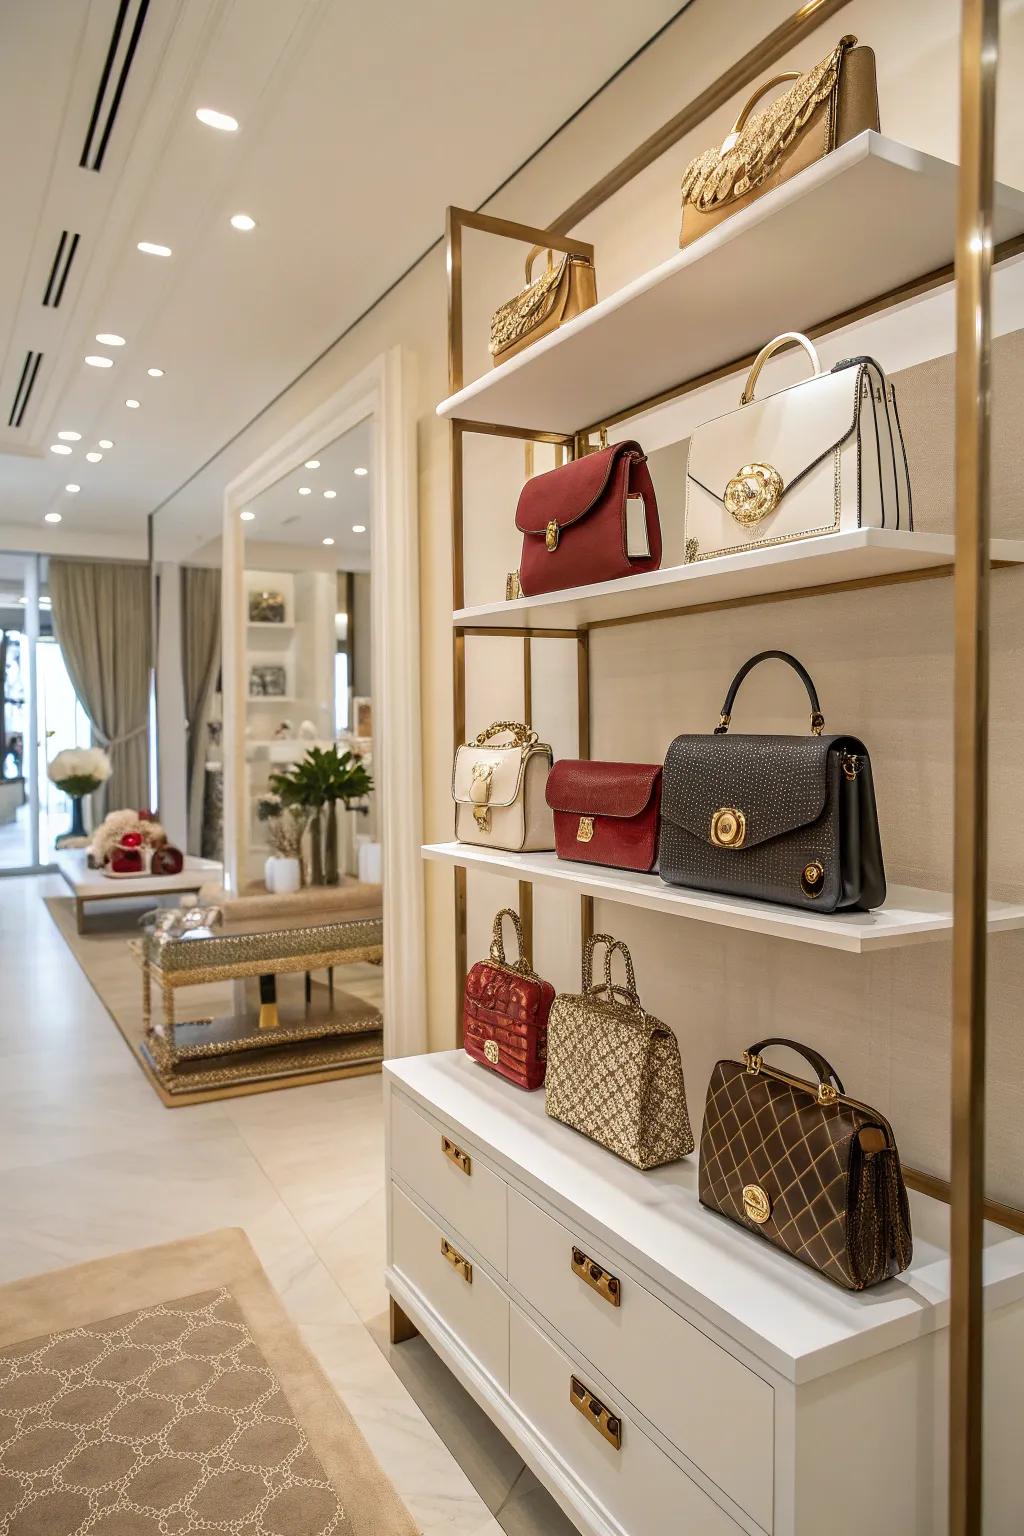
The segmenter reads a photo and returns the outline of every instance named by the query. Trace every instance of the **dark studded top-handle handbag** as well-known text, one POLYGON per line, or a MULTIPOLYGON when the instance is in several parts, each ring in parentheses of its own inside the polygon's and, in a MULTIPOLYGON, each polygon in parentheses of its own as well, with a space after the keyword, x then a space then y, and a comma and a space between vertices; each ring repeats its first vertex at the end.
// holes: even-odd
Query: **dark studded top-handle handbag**
POLYGON ((719 1060, 709 1081, 700 1151, 698 1196, 703 1205, 727 1217, 848 1289, 860 1291, 908 1268, 913 1255, 909 1205, 896 1142, 889 1122, 871 1107, 847 1096, 834 1068, 816 1051, 786 1039, 765 1039, 743 1052, 743 1061, 719 1060), (812 1083, 766 1065, 761 1054, 770 1046, 785 1046, 807 1059, 818 1081, 812 1083))
POLYGON ((495 916, 489 958, 472 966, 465 983, 463 1017, 465 1050, 472 1058, 522 1088, 533 1090, 543 1086, 546 1072, 548 1015, 555 995, 553 985, 536 974, 525 955, 522 926, 517 912, 507 907, 495 916), (513 962, 506 959, 502 929, 505 918, 510 919, 516 935, 518 956, 513 962))
POLYGON ((876 908, 885 900, 885 878, 870 760, 863 742, 848 734, 824 734, 824 721, 814 684, 801 663, 787 652, 766 650, 741 666, 728 691, 714 735, 680 735, 669 746, 664 771, 659 861, 661 877, 669 884, 758 899, 828 913, 876 908), (810 736, 727 735, 737 692, 747 673, 766 659, 780 659, 794 669, 805 686, 811 706, 810 736))

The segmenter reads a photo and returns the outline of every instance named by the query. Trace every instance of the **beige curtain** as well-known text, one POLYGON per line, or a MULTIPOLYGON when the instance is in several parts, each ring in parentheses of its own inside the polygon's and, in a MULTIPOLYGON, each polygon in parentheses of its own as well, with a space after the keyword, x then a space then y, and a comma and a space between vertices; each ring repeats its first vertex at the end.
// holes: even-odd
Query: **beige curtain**
POLYGON ((207 750, 206 726, 211 699, 216 687, 221 657, 221 574, 219 569, 183 567, 181 572, 182 664, 188 737, 187 752, 188 850, 197 854, 201 851, 203 804, 207 750))
POLYGON ((92 725, 95 741, 109 752, 113 772, 105 792, 98 792, 94 814, 110 808, 147 808, 149 800, 148 745, 148 713, 151 643, 150 573, 147 566, 53 559, 49 563, 48 581, 54 631, 75 691, 92 725))

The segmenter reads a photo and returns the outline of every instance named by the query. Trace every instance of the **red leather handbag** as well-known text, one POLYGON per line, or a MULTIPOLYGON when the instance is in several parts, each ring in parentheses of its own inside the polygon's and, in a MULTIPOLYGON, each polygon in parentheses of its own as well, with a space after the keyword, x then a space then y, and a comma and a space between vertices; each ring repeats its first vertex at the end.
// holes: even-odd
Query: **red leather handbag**
POLYGON ((565 759, 554 764, 546 783, 546 799, 553 812, 556 852, 560 859, 593 863, 642 872, 652 872, 657 862, 662 786, 662 766, 657 764, 633 764, 565 759))
POLYGON ((518 913, 505 908, 495 916, 489 959, 473 965, 466 979, 463 1014, 465 1048, 470 1057, 520 1087, 533 1090, 543 1087, 546 1071, 548 1014, 555 994, 552 984, 538 977, 523 954, 523 935, 518 913), (512 962, 506 961, 501 924, 506 916, 512 921, 518 941, 518 958, 512 962))
POLYGON ((636 441, 625 441, 587 455, 526 481, 520 494, 515 523, 524 536, 519 578, 523 594, 528 596, 656 570, 661 566, 662 540, 654 487, 643 451, 636 441))

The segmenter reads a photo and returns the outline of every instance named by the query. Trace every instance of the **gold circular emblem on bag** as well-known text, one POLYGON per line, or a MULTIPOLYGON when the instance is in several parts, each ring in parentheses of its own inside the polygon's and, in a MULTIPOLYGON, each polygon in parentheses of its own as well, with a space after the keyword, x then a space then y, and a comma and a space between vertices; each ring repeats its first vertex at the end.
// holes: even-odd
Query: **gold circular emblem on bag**
POLYGON ((760 463, 746 464, 727 483, 724 494, 725 507, 738 523, 745 527, 754 527, 776 507, 783 493, 784 485, 782 477, 772 465, 760 463))
POLYGON ((758 1225, 763 1225, 769 1220, 771 1213, 771 1203, 767 1194, 759 1185, 745 1185, 742 1192, 744 1211, 748 1219, 758 1225))
POLYGON ((723 807, 716 810, 712 816, 710 834, 712 843, 716 846, 726 848, 739 848, 744 844, 746 833, 746 820, 743 811, 733 807, 723 807))
POLYGON ((498 1064, 499 1060, 499 1047, 497 1042, 491 1039, 484 1041, 484 1053, 487 1060, 492 1064, 498 1064))
POLYGON ((819 897, 822 891, 825 871, 820 861, 815 860, 808 863, 802 871, 801 884, 805 894, 812 898, 819 897))

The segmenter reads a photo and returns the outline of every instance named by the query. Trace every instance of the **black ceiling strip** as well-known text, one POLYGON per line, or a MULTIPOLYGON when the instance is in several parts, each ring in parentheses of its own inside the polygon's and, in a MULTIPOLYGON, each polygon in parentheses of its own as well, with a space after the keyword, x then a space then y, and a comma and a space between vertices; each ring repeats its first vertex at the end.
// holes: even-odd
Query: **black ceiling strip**
POLYGON ((39 371, 43 356, 42 352, 37 352, 23 397, 18 415, 14 425, 20 428, 34 388, 39 371))
POLYGON ((8 426, 13 426, 18 412, 22 391, 33 359, 33 355, 31 351, 27 353, 13 402, 8 421, 8 426))
POLYGON ((69 233, 63 229, 51 269, 48 281, 42 302, 45 307, 49 305, 69 233))
POLYGON ((53 302, 52 307, 59 307, 62 300, 65 288, 80 239, 80 235, 77 231, 72 238, 66 261, 64 267, 53 302))
POLYGON ((118 114, 125 89, 149 6, 149 0, 141 0, 132 31, 105 126, 92 169, 98 172, 101 168, 111 134, 118 114))
POLYGON ((88 169, 92 143, 110 76, 112 70, 130 0, 120 0, 119 7, 98 88, 96 94, 79 165, 88 169))

